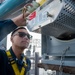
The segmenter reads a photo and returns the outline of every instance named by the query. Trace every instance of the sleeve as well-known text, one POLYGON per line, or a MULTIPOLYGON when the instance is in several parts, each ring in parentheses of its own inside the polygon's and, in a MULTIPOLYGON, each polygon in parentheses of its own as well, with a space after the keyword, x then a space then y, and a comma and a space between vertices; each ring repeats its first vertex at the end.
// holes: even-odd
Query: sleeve
POLYGON ((0 21, 0 41, 8 35, 6 34, 8 34, 17 27, 11 19, 6 20, 0 21))

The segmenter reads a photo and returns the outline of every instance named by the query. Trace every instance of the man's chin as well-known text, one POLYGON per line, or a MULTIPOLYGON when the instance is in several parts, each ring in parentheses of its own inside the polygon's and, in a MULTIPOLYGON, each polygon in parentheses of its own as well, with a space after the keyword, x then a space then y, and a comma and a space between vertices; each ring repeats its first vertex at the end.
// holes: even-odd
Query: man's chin
POLYGON ((25 46, 20 47, 23 49, 24 49, 28 48, 25 46))

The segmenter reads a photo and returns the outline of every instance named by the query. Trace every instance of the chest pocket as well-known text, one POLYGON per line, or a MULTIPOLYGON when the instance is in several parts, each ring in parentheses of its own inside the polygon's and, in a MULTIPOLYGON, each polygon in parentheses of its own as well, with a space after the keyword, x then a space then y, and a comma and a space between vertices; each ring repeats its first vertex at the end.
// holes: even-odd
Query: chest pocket
POLYGON ((16 75, 24 75, 26 70, 27 65, 28 66, 26 62, 26 58, 24 56, 23 61, 24 61, 21 71, 19 71, 19 69, 15 60, 13 59, 11 54, 9 50, 7 51, 6 52, 6 53, 10 62, 15 74, 16 75))

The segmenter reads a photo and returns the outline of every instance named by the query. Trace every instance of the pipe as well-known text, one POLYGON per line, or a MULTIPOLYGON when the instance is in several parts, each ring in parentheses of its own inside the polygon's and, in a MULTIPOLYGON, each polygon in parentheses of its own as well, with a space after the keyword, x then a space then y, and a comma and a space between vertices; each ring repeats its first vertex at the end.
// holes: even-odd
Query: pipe
POLYGON ((8 12, 15 8, 19 6, 21 4, 25 2, 26 3, 31 0, 5 0, 4 2, 0 4, 0 17, 1 19, 4 15, 5 17, 5 14, 10 13, 8 12))

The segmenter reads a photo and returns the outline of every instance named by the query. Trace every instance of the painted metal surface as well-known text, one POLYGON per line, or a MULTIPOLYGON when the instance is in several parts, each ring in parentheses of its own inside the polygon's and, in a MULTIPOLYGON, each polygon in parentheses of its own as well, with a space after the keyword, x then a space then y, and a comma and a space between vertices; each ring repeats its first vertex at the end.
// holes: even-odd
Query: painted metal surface
POLYGON ((35 12, 37 13, 37 16, 33 19, 28 22, 28 26, 30 30, 33 31, 36 30, 40 25, 43 26, 49 24, 50 22, 53 22, 56 18, 58 14, 62 8, 63 6, 63 4, 60 2, 60 0, 56 0, 55 1, 53 0, 53 1, 51 1, 51 3, 48 3, 48 0, 47 0, 47 2, 45 3, 46 4, 36 9, 35 12), (51 15, 53 15, 53 17, 49 18, 49 17, 47 17, 47 12, 49 12, 51 15), (57 12, 57 13, 56 12, 57 12), (32 25, 31 24, 32 24, 32 25), (31 25, 31 26, 30 26, 31 25))
MULTIPOLYGON (((41 59, 42 64, 58 65, 59 65, 58 68, 58 69, 60 72, 62 68, 63 70, 63 66, 69 68, 67 67, 72 67, 72 70, 69 71, 73 73, 72 74, 74 73, 75 63, 75 39, 70 40, 66 41, 68 40, 65 41, 59 40, 54 37, 50 36, 42 35, 42 56, 43 54, 42 61, 41 59)), ((66 75, 69 74, 68 70, 66 75)), ((45 67, 47 68, 51 67, 49 66, 45 67)), ((55 70, 56 70, 55 66, 54 69, 55 70)), ((63 74, 58 74, 61 75, 63 74)), ((66 70, 65 68, 64 70, 66 70)))
POLYGON ((28 26, 28 28, 32 31, 39 33, 45 34, 46 35, 50 35, 56 37, 58 37, 62 35, 63 34, 67 33, 69 38, 69 34, 74 34, 75 32, 75 1, 73 0, 53 0, 53 1, 45 6, 41 7, 36 10, 37 15, 33 20, 29 21, 28 26))
MULTIPOLYGON (((38 18, 41 19, 37 25, 37 23, 34 25, 33 24, 35 23, 31 24, 33 25, 31 28, 31 31, 34 31, 42 34, 42 55, 44 55, 44 58, 42 59, 42 63, 46 64, 59 65, 59 71, 61 71, 60 68, 63 69, 62 66, 66 66, 67 68, 67 66, 72 67, 73 70, 74 70, 73 68, 75 68, 75 63, 74 65, 75 61, 75 38, 74 36, 75 36, 75 34, 73 35, 74 38, 72 39, 68 39, 70 35, 71 38, 72 35, 70 34, 74 33, 75 33, 75 2, 74 0, 54 0, 52 9, 56 8, 58 10, 55 10, 53 17, 50 17, 49 16, 51 16, 51 11, 53 10, 49 9, 50 5, 47 9, 47 7, 45 8, 49 13, 48 17, 47 16, 47 11, 45 16, 45 12, 42 17, 38 18), (60 40, 56 38, 58 37, 63 34, 65 34, 62 36, 68 35, 63 33, 69 33, 67 38, 66 36, 65 38, 67 39, 63 40, 65 39, 61 40, 60 38, 60 40), (54 3, 55 1, 60 3, 57 3, 61 5, 56 5, 55 7, 54 3), (42 19, 43 16, 43 21, 42 19), (60 7, 57 7, 58 6, 60 7)), ((41 13, 43 14, 43 10, 41 13)), ((70 74, 68 73, 64 75, 70 74)), ((46 69, 48 67, 47 65, 46 69)), ((62 75, 61 73, 60 75, 62 75)))

